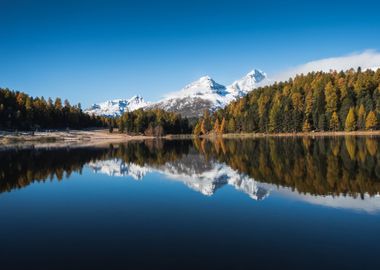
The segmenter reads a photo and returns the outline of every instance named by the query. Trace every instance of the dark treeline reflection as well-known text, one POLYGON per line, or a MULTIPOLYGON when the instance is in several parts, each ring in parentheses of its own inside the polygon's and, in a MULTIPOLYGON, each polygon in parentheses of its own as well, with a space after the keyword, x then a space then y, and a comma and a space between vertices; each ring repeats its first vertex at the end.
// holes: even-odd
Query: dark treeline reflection
POLYGON ((64 148, 36 149, 32 147, 27 149, 13 149, 0 151, 0 192, 10 191, 13 189, 24 187, 35 181, 42 181, 51 180, 55 178, 59 180, 70 177, 73 172, 81 173, 83 168, 87 163, 116 158, 121 159, 128 163, 134 163, 142 166, 146 164, 154 164, 161 165, 169 161, 173 161, 179 158, 184 154, 188 153, 192 141, 152 141, 154 140, 141 143, 117 144, 111 144, 107 147, 81 148, 64 148))
POLYGON ((208 158, 215 158, 219 161, 227 164, 234 169, 251 177, 257 181, 274 184, 280 186, 290 187, 298 192, 316 195, 341 195, 362 196, 366 193, 374 195, 380 192, 380 155, 378 138, 352 137, 321 138, 313 139, 308 137, 302 138, 271 138, 260 139, 225 140, 205 141, 194 141, 195 147, 208 158))
POLYGON ((37 149, 32 148, 5 150, 0 151, 0 192, 8 191, 26 186, 35 181, 46 181, 56 178, 60 180, 69 176, 74 172, 80 173, 85 165, 90 162, 113 159, 120 159, 127 164, 132 163, 142 166, 162 165, 179 160, 190 153, 193 158, 204 156, 207 162, 218 162, 226 164, 240 173, 248 175, 256 181, 289 187, 302 193, 317 195, 334 195, 347 194, 353 196, 374 195, 380 192, 380 162, 379 139, 359 137, 320 138, 314 139, 308 138, 280 138, 213 140, 153 140, 110 145, 106 147, 37 149))

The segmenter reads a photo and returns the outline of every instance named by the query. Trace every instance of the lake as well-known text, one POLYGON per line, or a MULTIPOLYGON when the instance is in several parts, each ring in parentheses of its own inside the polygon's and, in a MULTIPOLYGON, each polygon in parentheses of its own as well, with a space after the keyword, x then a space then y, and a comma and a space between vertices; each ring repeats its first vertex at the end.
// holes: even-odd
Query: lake
POLYGON ((81 146, 61 147, 20 146, 1 148, 0 153, 0 254, 2 269, 260 269, 286 268, 301 269, 374 269, 379 265, 380 244, 380 139, 373 137, 341 137, 337 138, 278 138, 214 140, 152 140, 88 147, 81 146))

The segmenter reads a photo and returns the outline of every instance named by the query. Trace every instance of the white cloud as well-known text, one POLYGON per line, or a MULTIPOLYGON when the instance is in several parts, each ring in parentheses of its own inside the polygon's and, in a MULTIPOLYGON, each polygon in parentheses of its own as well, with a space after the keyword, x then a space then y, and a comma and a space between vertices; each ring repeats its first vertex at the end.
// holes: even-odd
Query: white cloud
POLYGON ((347 70, 352 68, 356 69, 360 66, 364 70, 368 69, 372 69, 380 67, 380 53, 374 50, 367 50, 361 53, 355 53, 348 55, 339 57, 335 57, 323 59, 312 61, 302 65, 294 67, 279 73, 272 78, 273 81, 284 81, 289 79, 289 78, 301 73, 305 74, 309 72, 316 71, 322 71, 327 72, 331 70, 338 70, 336 71, 347 70))

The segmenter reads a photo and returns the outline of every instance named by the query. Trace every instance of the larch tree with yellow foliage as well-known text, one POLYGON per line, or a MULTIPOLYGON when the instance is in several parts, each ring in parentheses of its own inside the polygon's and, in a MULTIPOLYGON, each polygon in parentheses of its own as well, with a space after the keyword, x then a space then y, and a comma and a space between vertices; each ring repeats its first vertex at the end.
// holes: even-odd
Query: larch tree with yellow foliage
POLYGON ((377 124, 377 119, 376 114, 372 111, 370 111, 366 119, 365 126, 367 130, 371 130, 375 128, 376 128, 377 124))
POLYGON ((333 113, 330 120, 330 130, 335 131, 339 130, 339 120, 338 116, 336 112, 333 112, 333 113))
POLYGON ((363 104, 361 104, 358 110, 357 119, 357 127, 359 130, 363 130, 365 127, 365 123, 366 115, 365 117, 366 112, 363 104))
POLYGON ((219 135, 220 129, 219 119, 217 117, 214 124, 214 133, 215 135, 219 135))
POLYGON ((346 118, 345 125, 345 130, 348 131, 354 131, 356 128, 356 119, 354 109, 355 108, 351 107, 348 114, 346 118))
POLYGON ((224 135, 225 129, 226 121, 224 117, 223 117, 220 127, 219 133, 222 135, 223 133, 224 135))

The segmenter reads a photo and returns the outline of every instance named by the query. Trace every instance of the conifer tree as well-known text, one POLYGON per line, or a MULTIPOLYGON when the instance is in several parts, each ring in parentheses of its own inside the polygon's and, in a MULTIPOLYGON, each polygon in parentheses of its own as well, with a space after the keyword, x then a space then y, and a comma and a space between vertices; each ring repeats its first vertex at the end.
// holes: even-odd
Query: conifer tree
POLYGON ((339 130, 339 121, 338 114, 335 112, 333 112, 333 113, 330 120, 330 130, 335 131, 339 130))
POLYGON ((361 104, 358 111, 357 116, 357 127, 360 131, 361 130, 365 128, 365 109, 363 104, 361 104))
POLYGON ((232 119, 229 119, 228 123, 228 127, 227 128, 229 133, 233 133, 236 132, 236 126, 234 118, 230 118, 232 119))
POLYGON ((356 119, 354 109, 355 108, 351 107, 347 116, 345 123, 345 130, 348 131, 354 131, 356 128, 356 119))
POLYGON ((224 117, 223 117, 220 127, 219 133, 221 134, 221 135, 225 133, 225 129, 226 121, 224 117))
POLYGON ((125 125, 124 121, 120 121, 119 126, 119 133, 124 133, 125 129, 125 125))
POLYGON ((303 132, 307 132, 311 131, 311 126, 308 119, 307 118, 304 122, 302 129, 303 132))
POLYGON ((367 130, 371 130, 376 128, 377 126, 377 119, 376 114, 372 111, 370 111, 366 119, 366 123, 365 126, 367 130))
POLYGON ((220 131, 220 127, 218 118, 216 118, 214 125, 214 133, 217 135, 219 135, 220 131))

